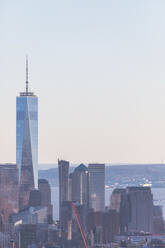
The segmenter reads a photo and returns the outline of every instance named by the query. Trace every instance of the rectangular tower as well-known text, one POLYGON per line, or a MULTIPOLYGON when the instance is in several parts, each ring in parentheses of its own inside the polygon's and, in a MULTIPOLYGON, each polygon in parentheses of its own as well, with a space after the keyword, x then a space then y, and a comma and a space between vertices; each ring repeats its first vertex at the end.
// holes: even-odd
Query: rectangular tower
POLYGON ((75 168, 73 173, 72 174, 72 201, 79 203, 80 205, 84 205, 86 208, 87 210, 89 207, 89 176, 88 169, 84 164, 80 164, 79 166, 75 168))
POLYGON ((127 187, 128 200, 129 204, 129 215, 130 217, 128 225, 128 231, 131 232, 139 232, 141 231, 153 233, 153 196, 151 190, 151 188, 147 187, 127 187))
POLYGON ((120 234, 123 235, 127 233, 128 226, 129 220, 129 207, 128 196, 126 190, 127 189, 117 188, 115 189, 114 189, 111 195, 110 202, 110 209, 116 210, 119 214, 120 220, 120 234))
MULTIPOLYGON (((69 162, 67 161, 62 160, 58 160, 58 164, 59 178, 59 217, 61 225, 63 222, 62 218, 63 218, 62 210, 62 206, 64 202, 68 201, 69 196, 68 192, 69 193, 68 189, 69 183, 69 162)), ((63 229, 62 225, 61 228, 63 229)))
POLYGON ((98 211, 104 211, 105 205, 105 164, 89 164, 88 168, 89 176, 89 206, 91 209, 92 207, 95 212, 98 211))
POLYGON ((30 190, 38 188, 38 168, 37 170, 38 164, 38 99, 36 95, 28 90, 28 63, 26 59, 26 91, 20 93, 16 100, 16 158, 16 162, 18 166, 19 172, 20 196, 20 207, 21 209, 27 206, 28 203, 30 190))

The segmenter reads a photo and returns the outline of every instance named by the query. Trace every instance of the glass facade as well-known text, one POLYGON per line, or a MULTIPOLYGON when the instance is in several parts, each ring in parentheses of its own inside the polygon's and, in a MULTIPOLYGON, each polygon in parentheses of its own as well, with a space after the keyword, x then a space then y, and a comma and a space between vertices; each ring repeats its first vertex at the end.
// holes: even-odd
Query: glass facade
POLYGON ((38 99, 33 93, 29 92, 27 93, 20 93, 20 96, 16 100, 16 137, 16 162, 18 166, 19 170, 19 184, 28 184, 33 188, 38 188, 38 99))
POLYGON ((105 207, 105 164, 89 164, 88 168, 89 174, 89 202, 90 208, 93 208, 95 212, 100 211, 104 211, 105 207))

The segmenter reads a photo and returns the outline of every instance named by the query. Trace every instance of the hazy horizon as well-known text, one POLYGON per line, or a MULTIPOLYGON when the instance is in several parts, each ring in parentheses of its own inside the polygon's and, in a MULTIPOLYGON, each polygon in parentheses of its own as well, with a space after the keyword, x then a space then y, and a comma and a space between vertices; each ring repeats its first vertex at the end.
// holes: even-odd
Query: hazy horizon
POLYGON ((1 153, 0 162, 15 162, 16 138, 16 97, 25 87, 25 55, 29 54, 29 74, 30 88, 39 96, 39 163, 55 163, 59 157, 78 164, 82 162, 133 163, 163 163, 165 159, 165 60, 165 35, 163 31, 165 22, 164 10, 165 4, 164 0, 141 0, 137 1, 133 0, 87 0, 81 1, 71 0, 27 1, 23 0, 7 1, 2 0, 0 4, 1 50, 0 64, 1 96, 0 100, 1 110, 1 132, 0 147, 1 153))
MULTIPOLYGON (((106 168, 107 167, 122 166, 165 166, 165 164, 161 163, 163 164, 153 163, 149 164, 145 163, 147 164, 140 163, 142 164, 128 163, 130 164, 123 163, 117 164, 119 163, 112 163, 114 164, 110 163, 110 164, 105 163, 106 168)), ((38 166, 38 170, 44 170, 56 168, 56 169, 58 168, 58 164, 56 163, 52 164, 54 163, 49 164, 43 163, 45 164, 40 163, 38 166)), ((70 167, 76 167, 80 164, 76 164, 70 163, 70 167)), ((86 166, 88 166, 88 163, 85 163, 86 166)))

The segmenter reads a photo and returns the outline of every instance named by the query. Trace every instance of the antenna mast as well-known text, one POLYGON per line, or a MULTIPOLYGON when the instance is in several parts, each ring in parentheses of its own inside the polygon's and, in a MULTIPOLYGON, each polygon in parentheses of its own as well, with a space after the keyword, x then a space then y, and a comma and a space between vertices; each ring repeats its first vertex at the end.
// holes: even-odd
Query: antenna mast
POLYGON ((28 78, 28 56, 26 54, 26 95, 28 95, 28 83, 29 85, 28 78))

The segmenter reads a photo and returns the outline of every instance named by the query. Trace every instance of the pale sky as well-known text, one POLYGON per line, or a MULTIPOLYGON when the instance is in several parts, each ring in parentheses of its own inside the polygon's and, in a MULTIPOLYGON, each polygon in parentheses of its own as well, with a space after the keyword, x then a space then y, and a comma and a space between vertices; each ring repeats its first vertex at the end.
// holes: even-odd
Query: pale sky
POLYGON ((39 163, 56 163, 58 157, 69 160, 74 163, 84 162, 131 163, 153 163, 165 161, 165 14, 165 0, 42 0, 0 0, 0 42, 1 46, 0 65, 0 162, 15 162, 16 110, 16 97, 25 87, 25 55, 29 54, 29 75, 31 88, 39 97, 39 163))

